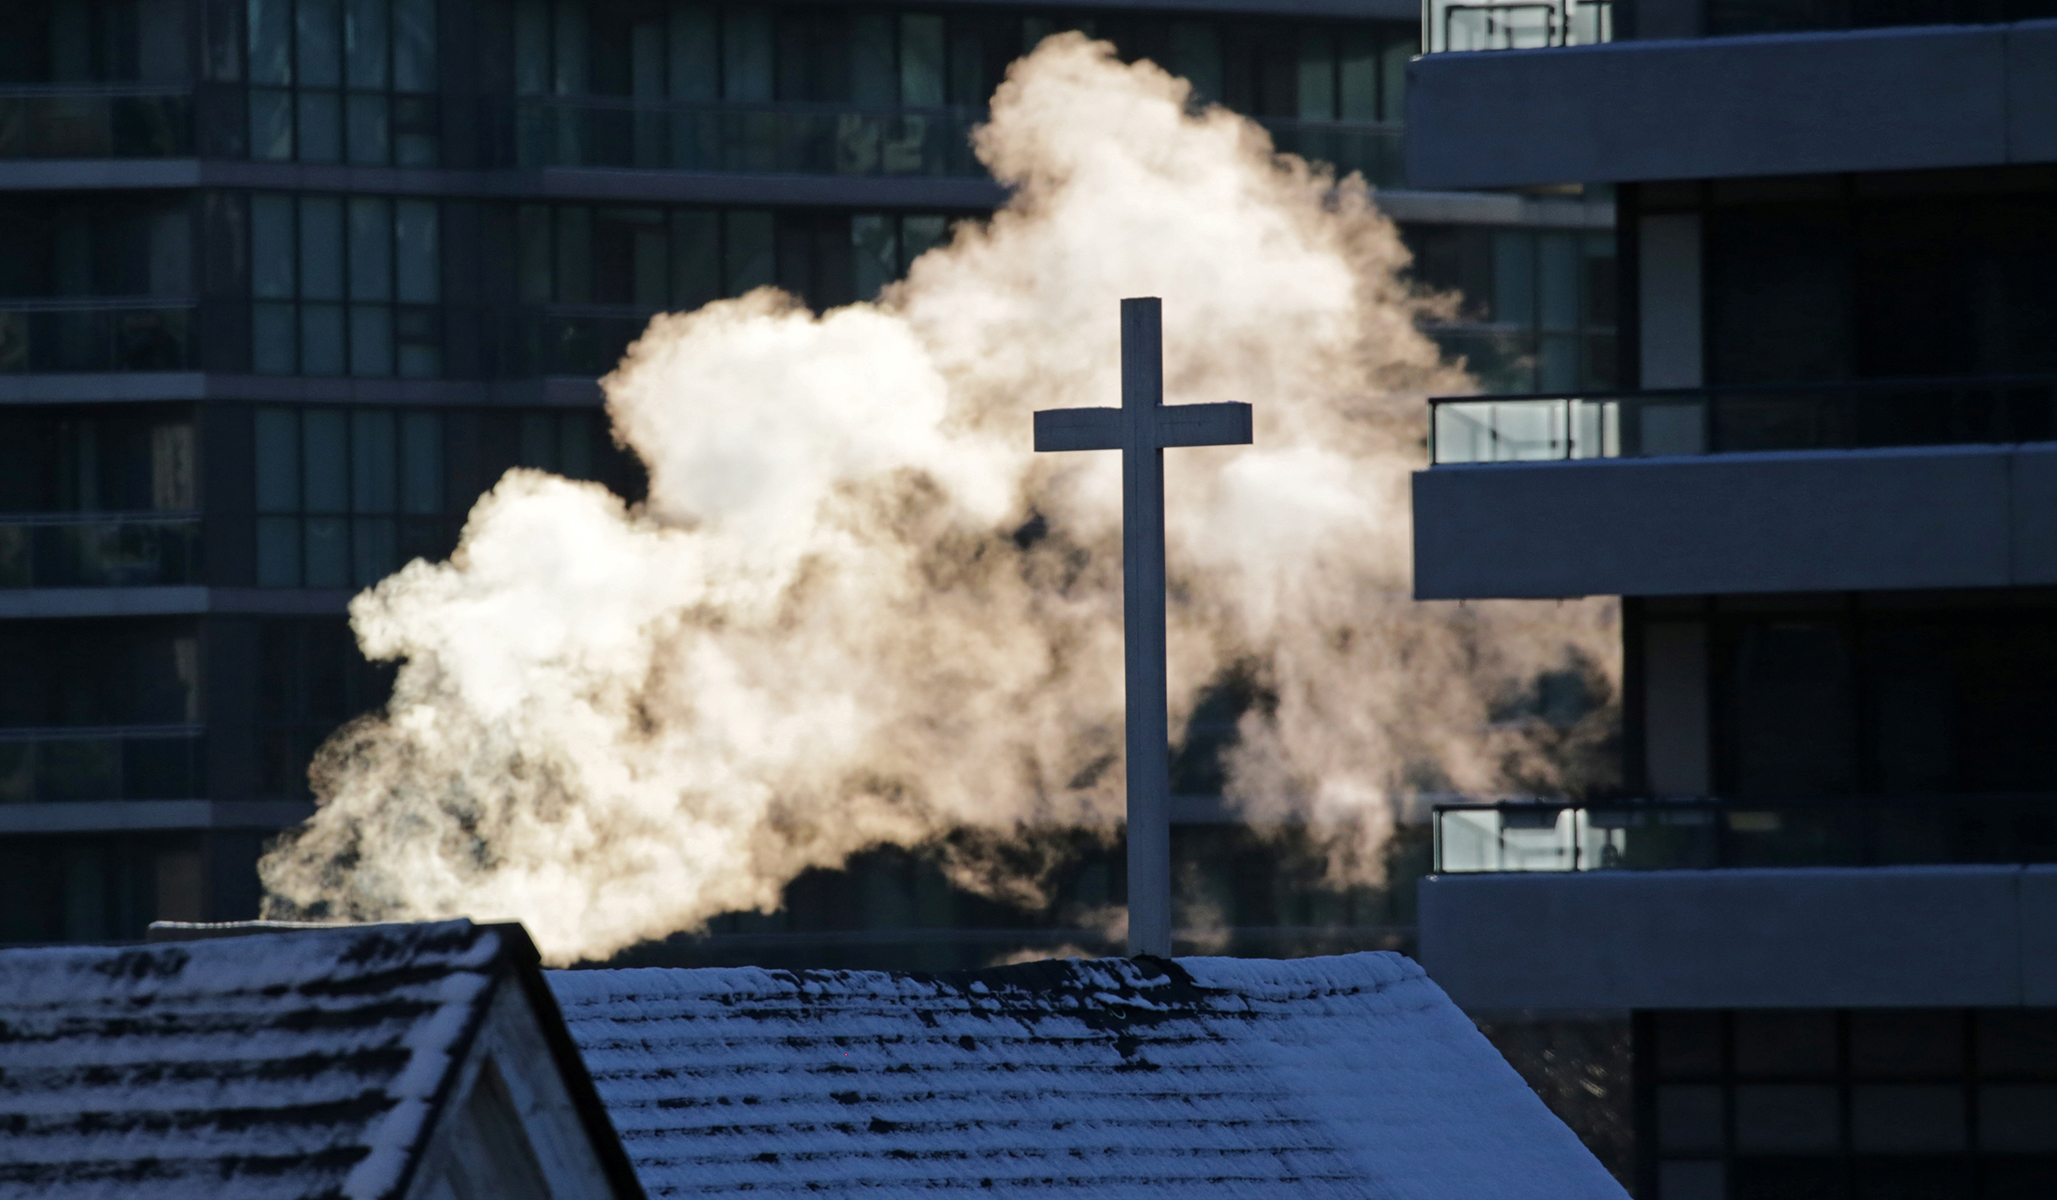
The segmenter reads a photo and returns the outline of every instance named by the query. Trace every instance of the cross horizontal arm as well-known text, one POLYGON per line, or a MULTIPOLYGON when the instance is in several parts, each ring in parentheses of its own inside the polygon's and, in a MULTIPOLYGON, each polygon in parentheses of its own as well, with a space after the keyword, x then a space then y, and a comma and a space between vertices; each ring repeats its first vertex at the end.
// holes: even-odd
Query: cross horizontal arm
POLYGON ((1121 409, 1094 407, 1037 411, 1034 415, 1034 451, 1112 450, 1121 448, 1121 409))
POLYGON ((1213 445, 1251 444, 1253 439, 1251 406, 1245 402, 1215 403, 1166 406, 1155 411, 1156 443, 1159 447, 1183 447, 1213 445))

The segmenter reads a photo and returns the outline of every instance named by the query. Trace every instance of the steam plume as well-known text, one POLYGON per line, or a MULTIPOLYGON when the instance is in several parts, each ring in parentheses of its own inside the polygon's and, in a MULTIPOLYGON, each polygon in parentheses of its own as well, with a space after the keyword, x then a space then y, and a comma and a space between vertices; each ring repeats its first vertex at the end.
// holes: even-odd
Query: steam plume
POLYGON ((1422 304, 1397 277, 1406 252, 1363 188, 1272 153, 1262 130, 1218 108, 1190 116, 1187 85, 1149 64, 1121 66, 1104 46, 1067 34, 1017 64, 995 97, 978 153, 1015 194, 987 226, 965 226, 878 301, 814 316, 772 289, 656 320, 604 385, 617 434, 648 465, 649 500, 633 510, 600 487, 517 469, 478 502, 449 563, 414 562, 350 606, 366 654, 403 661, 388 709, 339 733, 317 759, 318 814, 261 864, 273 910, 381 918, 467 913, 519 917, 554 961, 602 955, 734 909, 771 908, 796 873, 880 842, 915 844, 955 828, 1005 835, 1036 824, 1114 825, 1121 799, 1119 455, 1033 455, 1033 409, 1118 403, 1118 298, 1164 296, 1167 402, 1252 401, 1257 445, 1167 454, 1174 730, 1200 690, 1233 668, 1276 699, 1245 718, 1229 790, 1256 820, 1300 816, 1354 827, 1375 847, 1395 794, 1422 777, 1487 790, 1544 767, 1520 732, 1487 728, 1493 698, 1577 649, 1605 662, 1604 608, 1423 606, 1410 603, 1407 474, 1421 459, 1423 393, 1465 384, 1414 327, 1422 304))

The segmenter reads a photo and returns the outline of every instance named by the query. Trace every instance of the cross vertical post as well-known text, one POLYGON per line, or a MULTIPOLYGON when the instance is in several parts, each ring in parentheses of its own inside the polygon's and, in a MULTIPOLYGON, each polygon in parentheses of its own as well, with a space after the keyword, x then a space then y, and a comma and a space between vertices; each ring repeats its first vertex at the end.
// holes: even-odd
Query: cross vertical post
POLYGON ((1169 957, 1171 951, 1168 708, 1163 452, 1156 439, 1155 419, 1163 396, 1161 305, 1156 297, 1121 301, 1121 396, 1123 483, 1123 550, 1127 807, 1128 951, 1169 957))
POLYGON ((1121 301, 1122 407, 1046 410, 1034 414, 1036 451, 1116 449, 1122 451, 1128 893, 1128 953, 1169 956, 1172 948, 1169 845, 1169 761, 1163 448, 1173 446, 1248 444, 1253 440, 1251 406, 1232 402, 1164 407, 1160 299, 1132 298, 1121 301))

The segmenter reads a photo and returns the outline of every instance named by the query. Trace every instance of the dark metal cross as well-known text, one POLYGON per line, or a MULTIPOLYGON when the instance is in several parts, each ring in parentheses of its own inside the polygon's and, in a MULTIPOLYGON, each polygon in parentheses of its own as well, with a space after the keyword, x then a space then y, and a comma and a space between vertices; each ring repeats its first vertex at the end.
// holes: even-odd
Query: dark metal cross
POLYGON ((1161 303, 1156 297, 1121 301, 1122 407, 1047 410, 1034 413, 1035 451, 1122 450, 1127 785, 1128 953, 1166 956, 1171 954, 1168 701, 1166 671, 1166 601, 1162 450, 1167 447, 1252 443, 1252 409, 1247 403, 1163 406, 1161 303))

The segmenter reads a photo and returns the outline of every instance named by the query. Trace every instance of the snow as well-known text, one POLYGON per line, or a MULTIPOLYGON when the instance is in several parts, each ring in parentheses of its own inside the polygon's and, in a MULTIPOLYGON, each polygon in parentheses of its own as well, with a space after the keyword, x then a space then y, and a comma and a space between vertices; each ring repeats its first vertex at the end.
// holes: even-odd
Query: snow
POLYGON ((962 1187, 1081 1189, 1106 1197, 1306 1195, 1450 1200, 1531 1195, 1620 1199, 1624 1193, 1415 964, 1394 954, 1298 959, 1073 960, 953 976, 751 970, 595 970, 551 973, 551 985, 640 1176, 652 1196, 748 1188, 757 1191, 861 1190, 883 1197, 962 1187))

